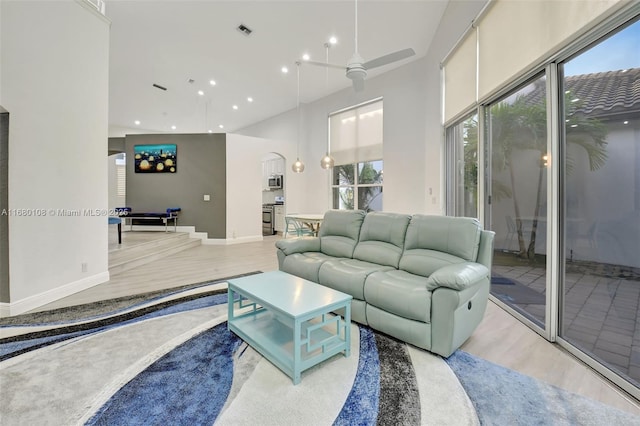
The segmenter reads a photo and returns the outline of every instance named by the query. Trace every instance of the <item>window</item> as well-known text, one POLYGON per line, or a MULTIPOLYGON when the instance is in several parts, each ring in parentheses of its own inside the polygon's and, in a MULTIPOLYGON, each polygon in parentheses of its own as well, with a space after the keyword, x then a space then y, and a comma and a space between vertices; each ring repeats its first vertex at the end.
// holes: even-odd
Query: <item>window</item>
POLYGON ((383 145, 383 105, 382 100, 377 100, 332 114, 329 118, 331 155, 335 158, 335 165, 333 169, 332 189, 333 209, 359 209, 367 211, 382 211, 383 173, 382 149, 383 145))
POLYGON ((377 160, 345 165, 335 166, 333 170, 333 183, 332 187, 333 197, 333 208, 338 209, 359 209, 367 211, 382 211, 383 173, 383 160, 377 160))
POLYGON ((478 217, 478 113, 473 113, 454 125, 447 127, 446 132, 446 153, 448 168, 448 174, 446 182, 447 188, 447 210, 449 214, 457 216, 478 217))
POLYGON ((126 158, 124 153, 118 156, 115 161, 116 167, 116 196, 124 199, 126 195, 126 158))

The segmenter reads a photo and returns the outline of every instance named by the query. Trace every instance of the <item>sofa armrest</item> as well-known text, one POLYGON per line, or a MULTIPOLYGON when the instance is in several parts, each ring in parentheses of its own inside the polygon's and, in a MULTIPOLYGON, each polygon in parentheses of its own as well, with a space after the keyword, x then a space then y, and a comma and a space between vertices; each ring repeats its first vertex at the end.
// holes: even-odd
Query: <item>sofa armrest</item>
POLYGON ((473 262, 463 262, 446 266, 439 269, 430 275, 427 281, 427 286, 430 291, 439 287, 447 287, 456 290, 463 290, 474 285, 483 279, 488 279, 489 271, 487 267, 481 264, 473 262))
POLYGON ((320 252, 320 239, 317 237, 300 237, 302 238, 288 239, 284 239, 276 241, 276 247, 282 251, 286 255, 290 255, 295 253, 312 252, 320 252))

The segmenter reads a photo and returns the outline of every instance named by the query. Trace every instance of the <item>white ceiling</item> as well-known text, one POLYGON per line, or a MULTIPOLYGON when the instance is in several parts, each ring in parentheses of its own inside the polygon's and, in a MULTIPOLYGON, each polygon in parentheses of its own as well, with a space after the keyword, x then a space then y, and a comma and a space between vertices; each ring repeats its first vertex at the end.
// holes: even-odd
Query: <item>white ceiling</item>
MULTIPOLYGON (((106 0, 106 14, 112 22, 110 46, 110 101, 109 110, 110 136, 122 136, 129 129, 148 132, 204 133, 210 129, 216 132, 231 132, 296 107, 296 62, 306 52, 316 61, 325 61, 325 42, 334 34, 339 42, 329 50, 330 62, 346 65, 354 50, 354 1, 259 1, 173 0, 145 1, 106 0), (254 31, 249 37, 236 29, 241 23, 254 31), (288 66, 291 71, 286 75, 281 72, 281 66, 288 66), (154 83, 168 88, 164 91, 152 87, 154 83), (210 79, 216 80, 217 86, 209 86, 210 79), (204 90, 205 96, 198 96, 197 90, 204 90), (246 101, 251 95, 253 103, 246 101)), ((360 0, 358 4, 358 42, 360 55, 366 60, 409 47, 415 50, 417 56, 369 71, 369 78, 422 57, 426 54, 448 0, 392 1, 360 0)), ((307 64, 300 67, 300 102, 307 103, 352 85, 342 70, 329 69, 328 89, 326 83, 326 69, 307 64)))

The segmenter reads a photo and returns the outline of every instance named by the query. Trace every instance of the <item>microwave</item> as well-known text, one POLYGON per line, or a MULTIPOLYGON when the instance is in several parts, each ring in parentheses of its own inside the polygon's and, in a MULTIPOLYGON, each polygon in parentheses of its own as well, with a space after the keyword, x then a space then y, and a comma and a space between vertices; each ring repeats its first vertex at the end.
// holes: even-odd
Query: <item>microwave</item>
POLYGON ((272 176, 268 178, 268 188, 272 190, 275 189, 282 189, 283 187, 283 176, 281 175, 272 175, 272 176))

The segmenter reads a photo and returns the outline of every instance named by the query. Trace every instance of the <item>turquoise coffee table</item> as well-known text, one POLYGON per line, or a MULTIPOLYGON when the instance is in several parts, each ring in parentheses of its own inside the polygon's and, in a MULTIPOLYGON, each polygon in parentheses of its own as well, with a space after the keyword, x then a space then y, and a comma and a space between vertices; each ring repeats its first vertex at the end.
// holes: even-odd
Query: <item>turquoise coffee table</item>
POLYGON ((276 366, 292 378, 294 385, 301 381, 301 372, 341 352, 347 357, 350 355, 351 296, 289 274, 279 271, 275 271, 228 280, 228 329, 235 333, 276 366), (344 318, 331 312, 344 309, 344 318))

